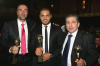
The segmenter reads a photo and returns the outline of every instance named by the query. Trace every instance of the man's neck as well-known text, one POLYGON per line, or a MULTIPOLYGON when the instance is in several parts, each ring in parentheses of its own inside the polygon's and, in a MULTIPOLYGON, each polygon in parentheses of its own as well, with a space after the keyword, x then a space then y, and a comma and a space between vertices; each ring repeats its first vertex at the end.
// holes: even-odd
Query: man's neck
POLYGON ((17 19, 21 22, 24 23, 25 21, 26 20, 17 19))

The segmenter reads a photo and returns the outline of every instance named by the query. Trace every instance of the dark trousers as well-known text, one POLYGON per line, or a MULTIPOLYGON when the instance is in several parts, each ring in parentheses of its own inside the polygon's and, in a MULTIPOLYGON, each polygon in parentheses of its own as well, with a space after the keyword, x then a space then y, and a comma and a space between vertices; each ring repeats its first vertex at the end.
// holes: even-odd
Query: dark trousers
POLYGON ((6 66, 31 66, 32 62, 32 60, 30 59, 32 59, 30 55, 31 54, 26 53, 28 54, 23 55, 21 54, 17 55, 17 63, 16 64, 12 64, 12 57, 13 55, 8 57, 8 60, 5 62, 7 62, 6 66))
POLYGON ((54 58, 51 59, 44 62, 39 63, 37 59, 39 58, 35 57, 33 59, 32 66, 61 66, 61 58, 60 57, 54 58))

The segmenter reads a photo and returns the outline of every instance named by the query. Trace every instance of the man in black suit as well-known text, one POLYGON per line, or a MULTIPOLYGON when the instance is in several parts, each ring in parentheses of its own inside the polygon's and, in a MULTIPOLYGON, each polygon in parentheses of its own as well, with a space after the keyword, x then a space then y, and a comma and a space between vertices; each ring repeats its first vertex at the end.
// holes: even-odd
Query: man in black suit
POLYGON ((31 56, 32 56, 30 52, 29 47, 30 34, 33 29, 34 29, 35 25, 35 23, 30 20, 26 20, 28 13, 28 7, 24 4, 20 4, 19 6, 18 4, 17 10, 17 14, 18 18, 15 20, 10 21, 5 23, 1 34, 1 42, 3 46, 6 50, 7 54, 6 53, 7 58, 5 59, 7 63, 4 63, 8 66, 30 66, 31 64, 31 60, 32 62, 31 56), (19 45, 20 43, 20 45, 15 46, 15 41, 17 38, 20 39, 19 45), (16 55, 17 59, 17 63, 12 63, 14 55, 16 55))
POLYGON ((35 52, 37 56, 40 56, 42 54, 43 58, 43 62, 39 63, 37 63, 37 66, 59 66, 60 65, 59 62, 60 62, 59 59, 61 52, 60 54, 61 50, 62 43, 61 39, 61 35, 60 35, 62 32, 61 28, 58 26, 53 25, 50 20, 51 20, 52 16, 50 10, 48 8, 44 8, 40 10, 40 15, 39 16, 42 23, 40 26, 36 27, 36 29, 33 34, 33 39, 32 37, 31 41, 32 39, 31 46, 36 47, 36 52, 35 52), (39 34, 43 36, 43 38, 42 47, 38 47, 39 43, 38 45, 38 41, 37 37, 39 34), (46 34, 46 30, 47 32, 47 37, 46 34), (47 42, 46 44, 46 40, 47 38, 47 42), (43 54, 41 53, 43 52, 43 54))
POLYGON ((93 66, 97 60, 98 54, 96 51, 95 44, 95 37, 94 39, 93 35, 83 32, 78 29, 80 25, 79 20, 77 15, 71 14, 69 15, 65 18, 66 22, 65 24, 66 28, 68 31, 69 32, 65 34, 67 34, 63 45, 62 54, 62 66, 93 66), (77 57, 75 50, 75 46, 79 46, 83 49, 82 50, 80 54, 80 58, 78 60, 77 57), (69 40, 69 36, 71 36, 70 38, 69 40))

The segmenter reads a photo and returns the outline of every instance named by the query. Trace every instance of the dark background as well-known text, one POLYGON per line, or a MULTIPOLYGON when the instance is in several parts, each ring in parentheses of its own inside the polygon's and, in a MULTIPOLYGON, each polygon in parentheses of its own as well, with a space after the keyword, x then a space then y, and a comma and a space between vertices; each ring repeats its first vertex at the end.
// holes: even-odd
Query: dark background
MULTIPOLYGON (((65 16, 72 13, 75 14, 77 14, 79 17, 81 25, 80 26, 81 29, 89 31, 90 33, 97 34, 100 36, 100 0, 0 0, 0 33, 1 31, 3 26, 5 22, 5 21, 9 21, 10 20, 15 19, 17 18, 16 11, 17 5, 23 3, 27 5, 28 5, 29 9, 29 13, 28 17, 30 20, 34 20, 37 24, 38 26, 41 23, 39 17, 38 18, 39 12, 39 10, 44 7, 49 7, 47 8, 51 9, 51 11, 53 15, 52 22, 53 22, 60 25, 61 26, 65 24, 65 16), (99 28, 99 33, 97 29, 94 31, 94 28, 99 28), (94 32, 97 31, 98 32, 98 33, 94 32), (85 8, 82 7, 85 6, 85 8), (86 3, 83 3, 84 2, 86 3)), ((4 51, 2 47, 0 47, 0 66, 3 66, 1 65, 5 64, 5 60, 6 60, 5 56, 6 56, 4 51)))
POLYGON ((40 9, 44 7, 49 7, 47 8, 51 9, 51 11, 53 15, 52 22, 59 24, 61 27, 65 22, 65 16, 72 13, 75 14, 77 14, 78 15, 80 19, 81 25, 80 27, 86 28, 87 29, 91 27, 91 26, 96 27, 100 27, 100 0, 0 0, 0 33, 1 31, 3 26, 5 21, 6 21, 10 20, 15 19, 17 18, 16 13, 16 8, 18 4, 24 3, 28 5, 29 9, 29 14, 28 18, 35 21, 38 24, 36 25, 40 24, 40 20, 38 16, 39 12, 40 9), (85 5, 84 3, 85 8, 83 10, 83 1, 85 1, 85 5), (53 6, 53 7, 51 6, 52 4, 53 6))

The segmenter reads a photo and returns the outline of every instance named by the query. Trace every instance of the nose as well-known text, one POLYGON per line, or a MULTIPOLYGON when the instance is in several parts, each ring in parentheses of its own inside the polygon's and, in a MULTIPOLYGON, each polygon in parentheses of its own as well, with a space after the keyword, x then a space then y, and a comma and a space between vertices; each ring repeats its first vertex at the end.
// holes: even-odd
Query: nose
POLYGON ((44 15, 44 19, 47 19, 46 15, 45 17, 44 15))
POLYGON ((25 13, 24 9, 23 11, 22 9, 22 13, 25 13))
POLYGON ((69 26, 72 26, 72 23, 69 23, 69 26))

